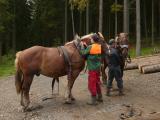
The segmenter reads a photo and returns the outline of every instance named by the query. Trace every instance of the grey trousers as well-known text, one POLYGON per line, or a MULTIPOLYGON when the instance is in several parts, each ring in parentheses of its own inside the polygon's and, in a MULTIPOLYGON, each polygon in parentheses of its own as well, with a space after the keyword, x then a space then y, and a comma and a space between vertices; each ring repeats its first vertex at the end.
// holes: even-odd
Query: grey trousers
POLYGON ((121 71, 120 66, 115 66, 117 67, 113 66, 111 66, 109 67, 108 76, 108 80, 107 87, 108 89, 112 88, 112 84, 114 77, 117 83, 117 87, 120 89, 123 89, 123 82, 122 77, 121 73, 122 75, 121 71))

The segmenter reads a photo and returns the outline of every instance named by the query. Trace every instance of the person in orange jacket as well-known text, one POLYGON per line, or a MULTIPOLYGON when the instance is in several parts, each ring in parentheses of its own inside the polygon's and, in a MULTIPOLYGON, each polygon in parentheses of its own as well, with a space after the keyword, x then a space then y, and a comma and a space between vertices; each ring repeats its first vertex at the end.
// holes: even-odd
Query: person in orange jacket
POLYGON ((99 37, 96 33, 94 34, 93 34, 91 38, 92 38, 91 42, 92 44, 88 46, 87 47, 86 49, 82 49, 81 52, 82 55, 87 56, 86 58, 87 60, 88 76, 88 88, 91 94, 91 101, 86 104, 92 105, 96 105, 98 100, 98 102, 103 102, 101 90, 100 83, 100 75, 101 59, 101 45, 97 42, 99 42, 99 37))

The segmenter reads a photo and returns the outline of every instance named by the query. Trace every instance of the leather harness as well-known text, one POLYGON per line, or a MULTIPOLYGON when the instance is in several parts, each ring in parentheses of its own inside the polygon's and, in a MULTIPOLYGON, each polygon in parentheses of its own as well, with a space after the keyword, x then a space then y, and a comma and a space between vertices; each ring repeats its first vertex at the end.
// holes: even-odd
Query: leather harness
MULTIPOLYGON (((65 64, 67 66, 66 69, 67 73, 68 77, 67 75, 68 79, 69 80, 70 80, 72 75, 72 63, 71 59, 67 50, 64 46, 61 46, 57 48, 60 54, 62 52, 65 64), (60 51, 61 51, 61 52, 60 53, 60 51)), ((77 47, 79 47, 77 41, 73 41, 73 43, 78 51, 80 55, 80 53, 79 48, 77 47)))

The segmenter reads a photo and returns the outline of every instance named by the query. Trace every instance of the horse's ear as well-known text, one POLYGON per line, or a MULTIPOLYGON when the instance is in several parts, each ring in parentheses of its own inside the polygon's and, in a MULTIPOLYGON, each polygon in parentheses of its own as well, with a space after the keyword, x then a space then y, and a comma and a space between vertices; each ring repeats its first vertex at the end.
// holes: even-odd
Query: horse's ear
POLYGON ((76 33, 74 37, 74 40, 76 40, 80 41, 80 38, 78 34, 76 33))
POLYGON ((99 32, 97 33, 100 38, 102 38, 102 40, 104 40, 104 36, 103 35, 101 32, 99 32))
POLYGON ((120 35, 121 34, 117 34, 116 37, 119 37, 120 35))

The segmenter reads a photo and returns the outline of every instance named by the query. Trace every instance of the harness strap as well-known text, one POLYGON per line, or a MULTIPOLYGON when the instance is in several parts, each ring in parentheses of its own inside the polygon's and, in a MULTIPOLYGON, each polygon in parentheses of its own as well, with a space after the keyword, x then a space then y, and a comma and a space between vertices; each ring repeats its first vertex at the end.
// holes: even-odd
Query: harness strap
POLYGON ((78 51, 81 56, 80 49, 81 49, 79 45, 79 43, 76 43, 78 42, 74 40, 73 43, 74 45, 78 51))
POLYGON ((68 52, 65 48, 64 46, 60 46, 61 49, 64 55, 64 59, 66 64, 70 66, 71 66, 71 62, 68 52))
POLYGON ((59 47, 63 53, 64 60, 66 65, 67 65, 67 70, 68 74, 67 72, 68 76, 68 80, 72 79, 71 78, 72 72, 72 65, 69 55, 68 51, 66 50, 64 46, 61 46, 59 47))

